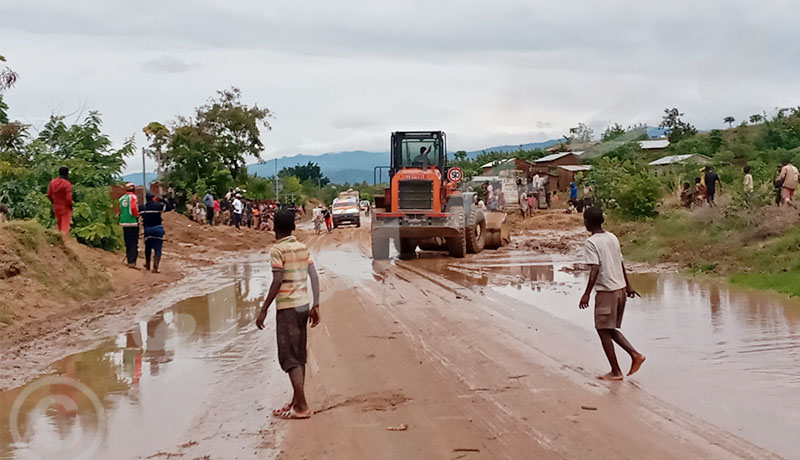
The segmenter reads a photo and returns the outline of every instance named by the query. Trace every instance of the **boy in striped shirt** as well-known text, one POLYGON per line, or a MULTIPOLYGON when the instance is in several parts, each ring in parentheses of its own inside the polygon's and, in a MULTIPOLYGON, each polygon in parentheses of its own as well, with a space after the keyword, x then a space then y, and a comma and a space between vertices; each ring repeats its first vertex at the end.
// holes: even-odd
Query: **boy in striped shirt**
POLYGON ((316 327, 320 322, 319 305, 319 279, 306 246, 298 241, 292 234, 295 228, 294 214, 287 210, 280 210, 275 213, 274 222, 276 241, 271 250, 271 261, 273 280, 267 297, 256 321, 257 328, 263 329, 268 309, 272 302, 276 301, 276 327, 279 361, 282 369, 289 374, 294 393, 292 401, 281 408, 273 410, 273 415, 285 419, 305 419, 311 416, 304 392, 305 369, 307 353, 307 323, 311 322, 311 327, 316 327), (310 277, 313 295, 313 303, 310 309, 306 281, 310 277))

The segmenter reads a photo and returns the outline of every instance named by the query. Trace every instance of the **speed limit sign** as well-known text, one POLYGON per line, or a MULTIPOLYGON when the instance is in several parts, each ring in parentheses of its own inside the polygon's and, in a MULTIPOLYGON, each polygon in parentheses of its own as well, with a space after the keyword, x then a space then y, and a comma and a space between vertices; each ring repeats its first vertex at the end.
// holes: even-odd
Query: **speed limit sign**
POLYGON ((458 183, 462 180, 464 175, 463 170, 459 167, 453 167, 448 170, 447 175, 449 181, 454 183, 458 183))

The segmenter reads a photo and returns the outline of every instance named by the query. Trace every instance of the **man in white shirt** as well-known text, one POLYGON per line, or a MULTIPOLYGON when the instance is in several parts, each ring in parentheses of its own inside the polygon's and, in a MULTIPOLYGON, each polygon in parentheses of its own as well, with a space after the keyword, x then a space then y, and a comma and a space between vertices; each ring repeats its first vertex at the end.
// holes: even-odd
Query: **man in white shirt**
POLYGON ((639 295, 630 285, 625 269, 618 239, 613 233, 604 231, 602 227, 604 220, 602 210, 598 207, 590 207, 584 211, 584 223, 591 235, 586 243, 586 262, 592 268, 585 292, 579 303, 580 310, 589 307, 591 290, 595 288, 595 325, 605 353, 611 366, 611 372, 597 378, 603 380, 620 380, 624 378, 616 358, 614 343, 618 343, 631 357, 632 363, 628 376, 637 372, 646 358, 631 345, 620 330, 627 297, 632 298, 639 295))
POLYGON ((236 228, 239 229, 242 221, 242 217, 244 208, 244 205, 241 199, 242 198, 241 194, 237 194, 232 204, 234 213, 233 214, 233 221, 236 228))

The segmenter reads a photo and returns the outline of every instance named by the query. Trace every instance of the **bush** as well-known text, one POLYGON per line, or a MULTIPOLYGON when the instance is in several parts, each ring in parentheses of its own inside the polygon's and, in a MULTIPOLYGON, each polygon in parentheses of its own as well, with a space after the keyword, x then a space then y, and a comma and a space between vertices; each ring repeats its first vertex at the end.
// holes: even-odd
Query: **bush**
POLYGON ((662 195, 662 186, 656 177, 642 166, 638 166, 628 161, 604 158, 599 160, 588 176, 588 181, 595 186, 595 197, 600 205, 623 218, 632 220, 657 216, 657 208, 662 195))
POLYGON ((71 232, 80 243, 108 250, 114 250, 120 248, 121 234, 116 216, 113 211, 114 203, 109 194, 108 188, 97 188, 78 187, 74 190, 75 200, 73 211, 73 223, 71 232))

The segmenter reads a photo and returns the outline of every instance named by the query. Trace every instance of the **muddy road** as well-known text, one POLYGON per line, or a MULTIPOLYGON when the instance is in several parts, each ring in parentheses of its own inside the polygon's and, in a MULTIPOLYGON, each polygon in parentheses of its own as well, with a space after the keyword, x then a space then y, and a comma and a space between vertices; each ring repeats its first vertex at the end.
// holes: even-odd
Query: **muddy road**
POLYGON ((576 308, 586 275, 579 263, 581 232, 531 232, 507 249, 456 260, 434 253, 420 253, 416 259, 373 262, 369 257, 369 230, 340 229, 330 235, 303 234, 322 273, 322 324, 310 333, 307 392, 316 416, 307 421, 275 421, 269 412, 289 398, 289 383, 277 364, 272 310, 264 333, 252 324, 271 279, 267 258, 219 265, 203 275, 216 281, 174 303, 168 296, 107 339, 86 346, 86 351, 61 357, 40 377, 0 393, 0 458, 182 458, 186 459, 317 458, 453 459, 602 458, 800 458, 796 433, 800 432, 800 369, 800 305, 777 297, 659 272, 636 273, 633 280, 643 297, 630 304, 622 330, 649 359, 640 373, 624 382, 601 382, 594 379, 607 365, 592 326, 592 314, 576 308))

